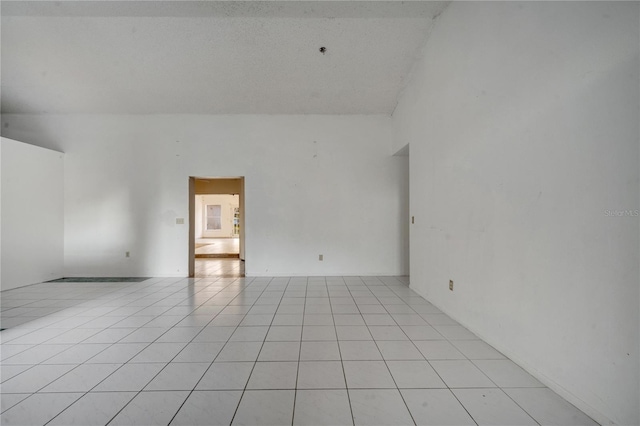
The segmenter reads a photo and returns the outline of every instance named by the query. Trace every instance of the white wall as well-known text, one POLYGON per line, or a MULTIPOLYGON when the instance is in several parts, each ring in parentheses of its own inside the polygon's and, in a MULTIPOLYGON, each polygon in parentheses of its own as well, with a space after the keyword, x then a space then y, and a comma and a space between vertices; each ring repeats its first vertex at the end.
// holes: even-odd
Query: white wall
POLYGON ((609 217, 606 210, 634 210, 639 208, 639 19, 639 3, 525 2, 454 2, 439 18, 412 78, 394 114, 395 148, 410 143, 411 211, 417 222, 411 228, 411 284, 414 289, 529 370, 601 423, 639 424, 639 239, 638 216, 609 217), (454 279, 455 291, 448 291, 448 279, 454 279))
POLYGON ((6 290, 22 286, 63 277, 64 206, 63 201, 63 153, 57 152, 1 137, 0 147, 1 157, 1 278, 0 289, 6 290))
POLYGON ((201 213, 203 209, 203 195, 195 195, 195 201, 194 206, 195 204, 194 213, 195 218, 194 221, 194 230, 195 236, 194 234, 195 239, 203 238, 203 222, 201 213))
POLYGON ((401 189, 406 166, 400 158, 390 156, 391 118, 386 116, 89 116, 3 115, 3 134, 65 150, 65 275, 99 275, 186 276, 188 272, 188 176, 245 176, 246 216, 246 271, 248 275, 406 274, 402 256, 403 238, 400 232, 401 209, 407 202, 401 189), (185 225, 176 225, 175 218, 185 218, 185 225), (324 254, 324 262, 318 261, 318 254, 324 254), (131 251, 131 258, 125 258, 125 251, 131 251))

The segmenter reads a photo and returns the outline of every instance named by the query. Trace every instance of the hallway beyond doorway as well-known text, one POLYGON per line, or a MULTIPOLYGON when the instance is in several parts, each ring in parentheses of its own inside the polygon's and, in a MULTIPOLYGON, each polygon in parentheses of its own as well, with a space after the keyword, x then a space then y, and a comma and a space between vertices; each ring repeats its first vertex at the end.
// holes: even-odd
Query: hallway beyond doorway
POLYGON ((195 265, 194 278, 201 278, 214 277, 221 278, 240 278, 245 276, 244 265, 244 261, 237 258, 195 258, 195 265))
POLYGON ((239 258, 239 237, 234 237, 232 238, 197 238, 195 242, 195 254, 196 258, 215 257, 219 257, 216 255, 225 255, 220 257, 231 257, 239 258))

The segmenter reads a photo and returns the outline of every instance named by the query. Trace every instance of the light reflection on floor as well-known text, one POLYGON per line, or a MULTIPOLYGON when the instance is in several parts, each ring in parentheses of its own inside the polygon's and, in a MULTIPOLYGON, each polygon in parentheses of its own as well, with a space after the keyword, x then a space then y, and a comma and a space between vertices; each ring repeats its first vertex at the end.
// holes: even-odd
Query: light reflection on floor
POLYGON ((195 273, 194 277, 198 278, 209 277, 223 277, 227 278, 244 277, 244 261, 237 259, 213 258, 195 258, 195 273))

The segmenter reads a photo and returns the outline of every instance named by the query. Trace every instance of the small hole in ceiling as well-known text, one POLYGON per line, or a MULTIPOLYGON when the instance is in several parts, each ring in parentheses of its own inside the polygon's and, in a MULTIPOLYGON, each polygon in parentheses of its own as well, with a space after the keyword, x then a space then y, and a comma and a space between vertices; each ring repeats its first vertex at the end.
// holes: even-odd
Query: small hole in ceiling
POLYGON ((326 54, 327 48, 323 46, 324 47, 320 47, 319 50, 324 56, 325 52, 326 54))

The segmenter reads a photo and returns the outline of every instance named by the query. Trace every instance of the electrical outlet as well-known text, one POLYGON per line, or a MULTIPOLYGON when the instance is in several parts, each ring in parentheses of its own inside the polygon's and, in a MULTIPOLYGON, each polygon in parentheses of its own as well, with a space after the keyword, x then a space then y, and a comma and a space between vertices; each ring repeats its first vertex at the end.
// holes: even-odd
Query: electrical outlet
POLYGON ((176 224, 184 224, 185 222, 184 218, 176 218, 176 224))
POLYGON ((130 257, 130 253, 131 252, 127 251, 126 250, 125 257, 129 258, 130 257))
POLYGON ((449 288, 452 292, 454 288, 454 284, 453 280, 449 280, 449 288))
POLYGON ((323 261, 323 254, 320 254, 319 257, 319 261, 323 261))

